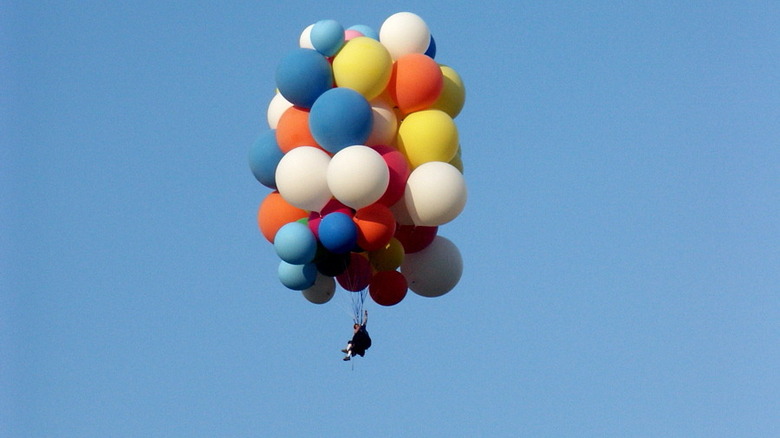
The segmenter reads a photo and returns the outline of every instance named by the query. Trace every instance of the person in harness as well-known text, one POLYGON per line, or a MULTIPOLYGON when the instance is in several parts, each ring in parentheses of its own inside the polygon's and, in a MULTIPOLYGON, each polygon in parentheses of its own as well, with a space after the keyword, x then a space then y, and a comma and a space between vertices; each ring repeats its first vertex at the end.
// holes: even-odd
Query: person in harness
POLYGON ((353 356, 357 355, 364 356, 365 352, 371 345, 371 339, 366 329, 368 314, 367 310, 365 311, 362 324, 355 323, 353 326, 353 337, 347 344, 347 348, 340 350, 347 355, 342 359, 345 361, 349 361, 353 356))

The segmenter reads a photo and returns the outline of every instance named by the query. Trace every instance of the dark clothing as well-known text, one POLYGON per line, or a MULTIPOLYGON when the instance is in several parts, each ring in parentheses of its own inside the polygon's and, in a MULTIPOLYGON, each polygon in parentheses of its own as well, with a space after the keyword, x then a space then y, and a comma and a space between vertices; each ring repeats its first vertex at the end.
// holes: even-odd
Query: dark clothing
POLYGON ((365 350, 371 347, 371 339, 365 327, 366 326, 361 326, 358 330, 353 336, 352 340, 350 341, 351 347, 350 349, 353 356, 356 355, 364 356, 365 350))

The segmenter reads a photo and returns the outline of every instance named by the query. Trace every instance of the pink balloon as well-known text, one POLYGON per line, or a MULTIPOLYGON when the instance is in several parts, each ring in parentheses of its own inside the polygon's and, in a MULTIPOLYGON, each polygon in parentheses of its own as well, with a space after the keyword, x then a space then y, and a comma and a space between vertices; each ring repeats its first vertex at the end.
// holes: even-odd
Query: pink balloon
POLYGON ((383 145, 369 146, 379 153, 386 163, 389 171, 389 181, 388 186, 384 194, 377 202, 390 207, 400 200, 404 194, 407 180, 410 174, 410 170, 405 157, 401 152, 391 147, 383 145))
POLYGON ((348 41, 352 39, 357 37, 364 36, 362 33, 356 30, 348 29, 349 30, 345 30, 345 41, 348 41))

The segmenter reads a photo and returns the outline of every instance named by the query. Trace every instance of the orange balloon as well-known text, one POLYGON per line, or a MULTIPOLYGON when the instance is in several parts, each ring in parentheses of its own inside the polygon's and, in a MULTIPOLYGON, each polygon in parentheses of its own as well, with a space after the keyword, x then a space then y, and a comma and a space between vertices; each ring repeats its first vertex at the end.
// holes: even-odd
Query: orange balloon
POLYGON ((277 232, 282 226, 308 216, 308 212, 299 208, 293 206, 283 199, 277 190, 268 194, 261 204, 258 210, 257 221, 261 232, 266 239, 272 243, 277 232))
POLYGON ((293 106, 285 110, 282 114, 278 122, 276 130, 276 137, 279 147, 283 153, 287 153, 294 148, 300 146, 313 146, 319 148, 310 131, 308 122, 309 118, 309 109, 293 106))
POLYGON ((398 108, 403 114, 407 114, 428 108, 436 102, 443 88, 443 73, 438 64, 431 58, 425 55, 417 53, 411 53, 401 57, 394 63, 391 77, 387 90, 398 108))
POLYGON ((357 243, 363 249, 367 251, 374 251, 383 248, 389 243, 395 232, 396 224, 393 214, 387 206, 379 203, 376 203, 357 210, 353 219, 358 229, 357 243))

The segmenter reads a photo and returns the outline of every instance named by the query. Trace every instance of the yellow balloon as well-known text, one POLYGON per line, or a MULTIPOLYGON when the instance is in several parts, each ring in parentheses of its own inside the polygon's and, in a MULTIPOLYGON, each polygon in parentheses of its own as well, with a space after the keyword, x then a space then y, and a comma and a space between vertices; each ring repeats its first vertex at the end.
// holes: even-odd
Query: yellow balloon
POLYGON ((335 82, 338 87, 350 88, 358 92, 368 100, 372 100, 383 92, 389 82, 392 72, 392 59, 388 51, 380 42, 368 37, 358 37, 350 40, 344 45, 334 58, 332 66, 335 82))
POLYGON ((446 65, 440 64, 440 68, 443 75, 443 89, 437 101, 433 104, 431 108, 439 109, 447 113, 450 117, 454 118, 459 114, 463 107, 465 102, 465 89, 462 80, 456 71, 452 68, 446 65))
POLYGON ((374 251, 369 252, 369 260, 375 271, 382 271, 395 270, 403 263, 404 257, 404 249, 401 243, 394 236, 384 248, 374 251))
POLYGON ((397 137, 398 148, 406 157, 412 169, 424 163, 432 161, 441 161, 446 163, 453 159, 457 152, 459 143, 457 128, 452 118, 445 112, 435 109, 429 109, 415 112, 408 115, 400 124, 397 137))

